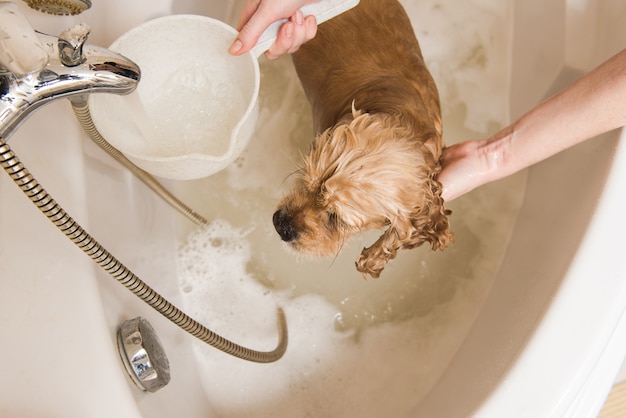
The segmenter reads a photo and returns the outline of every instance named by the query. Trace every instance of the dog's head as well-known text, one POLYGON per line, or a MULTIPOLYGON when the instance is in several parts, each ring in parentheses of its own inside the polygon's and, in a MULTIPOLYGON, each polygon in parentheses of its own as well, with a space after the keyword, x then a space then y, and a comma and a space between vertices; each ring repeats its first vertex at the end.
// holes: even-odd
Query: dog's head
MULTIPOLYGON (((357 233, 375 229, 387 229, 382 236, 389 236, 381 250, 385 255, 370 255, 368 259, 385 259, 381 266, 401 248, 412 248, 428 241, 434 249, 444 249, 451 237, 447 219, 448 212, 444 209, 441 197, 441 186, 434 178, 440 169, 438 162, 441 152, 441 140, 436 137, 424 140, 414 137, 414 133, 389 115, 353 112, 353 118, 326 131, 315 139, 310 154, 305 156, 293 190, 283 199, 273 217, 274 225, 282 240, 288 242, 296 251, 315 256, 332 256, 338 253, 348 238, 357 233)), ((362 266, 359 270, 376 277, 383 268, 362 266)))

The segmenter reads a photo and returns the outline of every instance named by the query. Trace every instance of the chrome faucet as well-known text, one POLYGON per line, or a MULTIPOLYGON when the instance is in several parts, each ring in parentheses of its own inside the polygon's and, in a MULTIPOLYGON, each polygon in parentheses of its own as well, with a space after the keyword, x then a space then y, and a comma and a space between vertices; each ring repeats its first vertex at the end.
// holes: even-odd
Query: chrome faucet
POLYGON ((58 98, 66 98, 75 99, 90 93, 101 92, 121 94, 128 94, 136 88, 140 78, 140 69, 136 64, 124 56, 100 47, 84 44, 91 29, 83 23, 65 30, 57 37, 35 32, 15 3, 3 2, 0 6, 0 138, 7 140, 26 118, 37 108, 58 98))

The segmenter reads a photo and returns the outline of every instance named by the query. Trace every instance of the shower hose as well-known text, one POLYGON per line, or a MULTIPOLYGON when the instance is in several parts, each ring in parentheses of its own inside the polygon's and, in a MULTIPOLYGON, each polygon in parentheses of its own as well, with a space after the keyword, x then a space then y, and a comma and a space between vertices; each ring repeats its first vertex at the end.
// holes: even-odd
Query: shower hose
MULTIPOLYGON (((280 359, 286 351, 288 340, 286 320, 283 310, 279 307, 277 312, 278 332, 278 344, 274 350, 265 352, 249 349, 228 340, 215 333, 190 317, 167 300, 138 277, 111 254, 82 228, 46 191, 23 164, 4 140, 0 137, 0 165, 23 192, 51 222, 77 246, 112 277, 147 304, 185 331, 204 342, 226 353, 242 359, 260 363, 269 363, 280 359)), ((86 101, 74 101, 72 105, 75 113, 89 137, 108 153, 129 169, 143 182, 167 202, 197 224, 207 224, 206 220, 185 205, 170 193, 149 174, 136 166, 105 140, 96 129, 91 119, 86 101)))

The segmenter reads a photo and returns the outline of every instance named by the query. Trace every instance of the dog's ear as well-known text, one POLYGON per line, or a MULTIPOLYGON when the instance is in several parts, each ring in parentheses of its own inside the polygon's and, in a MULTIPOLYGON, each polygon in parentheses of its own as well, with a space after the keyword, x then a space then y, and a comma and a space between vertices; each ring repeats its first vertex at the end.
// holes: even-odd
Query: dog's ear
POLYGON ((421 245, 425 242, 429 242, 433 250, 444 250, 455 238, 450 230, 449 219, 451 211, 445 208, 443 198, 441 197, 442 189, 442 184, 433 178, 430 178, 426 186, 429 190, 429 196, 412 216, 410 220, 413 229, 410 239, 403 243, 402 248, 410 249, 421 245))

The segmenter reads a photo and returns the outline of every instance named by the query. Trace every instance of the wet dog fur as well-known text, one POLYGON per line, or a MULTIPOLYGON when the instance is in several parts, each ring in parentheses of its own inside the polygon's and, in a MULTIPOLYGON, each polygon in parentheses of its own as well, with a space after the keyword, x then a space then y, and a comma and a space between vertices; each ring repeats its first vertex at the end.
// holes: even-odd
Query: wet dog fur
POLYGON ((297 251, 314 256, 335 256, 351 236, 372 229, 384 230, 374 245, 364 248, 355 267, 366 276, 379 277, 387 262, 395 257, 399 249, 410 249, 428 242, 433 250, 442 250, 454 239, 449 227, 448 212, 441 197, 442 185, 435 179, 440 170, 439 160, 443 149, 441 114, 437 88, 425 64, 411 24, 402 6, 396 0, 361 0, 357 7, 319 26, 316 38, 302 46, 293 57, 295 68, 312 108, 316 136, 309 154, 304 157, 293 189, 279 204, 273 218, 274 225, 281 238, 297 251))

